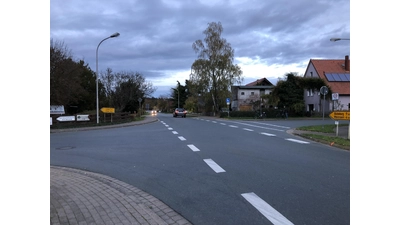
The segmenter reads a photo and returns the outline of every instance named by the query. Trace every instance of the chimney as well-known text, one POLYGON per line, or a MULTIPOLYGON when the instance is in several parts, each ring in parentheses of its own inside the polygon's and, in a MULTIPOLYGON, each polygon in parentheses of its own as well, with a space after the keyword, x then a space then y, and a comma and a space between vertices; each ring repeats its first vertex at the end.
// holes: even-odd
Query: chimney
POLYGON ((345 57, 345 69, 344 67, 345 71, 350 71, 350 64, 349 57, 347 54, 345 57))

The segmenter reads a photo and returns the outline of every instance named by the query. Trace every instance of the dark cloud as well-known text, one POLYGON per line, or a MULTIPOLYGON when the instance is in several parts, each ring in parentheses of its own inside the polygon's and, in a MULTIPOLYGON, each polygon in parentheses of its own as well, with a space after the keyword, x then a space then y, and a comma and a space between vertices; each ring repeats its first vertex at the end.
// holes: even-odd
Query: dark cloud
MULTIPOLYGON (((349 42, 330 42, 329 38, 336 37, 350 38, 350 0, 300 0, 294 1, 284 0, 268 1, 262 0, 240 1, 161 1, 157 0, 143 1, 96 1, 92 0, 84 1, 73 0, 65 1, 50 0, 50 38, 64 42, 76 58, 85 60, 94 71, 95 69, 96 48, 101 40, 116 32, 121 33, 119 37, 103 42, 99 50, 99 70, 104 71, 107 67, 115 71, 140 71, 148 81, 165 79, 165 87, 176 85, 173 70, 180 76, 184 76, 182 71, 190 71, 190 66, 197 57, 192 48, 193 41, 205 39, 203 32, 210 22, 221 22, 224 29, 222 36, 234 47, 236 60, 244 68, 249 68, 240 60, 249 59, 255 60, 251 64, 261 63, 265 66, 279 65, 283 67, 296 64, 304 67, 296 72, 303 73, 306 69, 303 63, 312 58, 342 58, 350 53, 349 42)), ((248 71, 244 71, 245 78, 258 79, 260 75, 248 71)), ((265 77, 277 77, 285 74, 264 74, 265 77)), ((183 82, 188 76, 179 78, 183 82)), ((162 93, 157 92, 156 97, 162 93)))

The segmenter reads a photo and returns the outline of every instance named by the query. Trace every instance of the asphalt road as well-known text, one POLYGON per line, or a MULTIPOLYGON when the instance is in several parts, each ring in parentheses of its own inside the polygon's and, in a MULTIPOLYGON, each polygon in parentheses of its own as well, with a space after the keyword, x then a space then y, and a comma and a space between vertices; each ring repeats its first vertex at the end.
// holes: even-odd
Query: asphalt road
POLYGON ((308 125, 327 124, 328 121, 316 120, 236 121, 213 118, 174 118, 170 115, 158 114, 159 122, 138 126, 98 130, 72 132, 52 133, 50 137, 51 142, 50 159, 51 165, 64 166, 87 170, 109 176, 140 188, 161 200, 194 224, 350 224, 350 152, 317 143, 289 134, 285 131, 295 127, 308 125))

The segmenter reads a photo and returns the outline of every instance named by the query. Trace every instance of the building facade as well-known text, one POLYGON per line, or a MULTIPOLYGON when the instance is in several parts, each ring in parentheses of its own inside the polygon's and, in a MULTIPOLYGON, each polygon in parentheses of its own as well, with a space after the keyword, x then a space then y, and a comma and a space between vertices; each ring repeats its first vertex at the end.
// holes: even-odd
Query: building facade
POLYGON ((324 80, 331 92, 329 95, 321 96, 321 89, 308 89, 304 91, 304 96, 306 111, 311 112, 328 113, 332 111, 345 110, 350 110, 350 60, 348 56, 345 56, 345 59, 338 60, 318 59, 310 59, 309 63, 303 77, 316 77, 324 80))
POLYGON ((271 93, 274 87, 272 83, 265 78, 262 78, 250 83, 243 86, 232 86, 232 101, 231 105, 232 111, 253 111, 260 108, 264 108, 267 104, 266 100, 261 98, 263 95, 271 93))

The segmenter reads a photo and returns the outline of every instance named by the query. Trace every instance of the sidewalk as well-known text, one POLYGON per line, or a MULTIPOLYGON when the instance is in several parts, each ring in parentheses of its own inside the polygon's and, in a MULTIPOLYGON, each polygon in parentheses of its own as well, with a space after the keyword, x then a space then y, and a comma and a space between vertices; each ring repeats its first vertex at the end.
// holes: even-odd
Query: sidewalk
POLYGON ((190 225, 191 223, 169 207, 159 200, 143 191, 128 184, 104 175, 68 168, 50 166, 50 171, 50 223, 55 225, 74 224, 98 224, 111 225, 116 224, 120 225, 124 224, 153 225, 164 225, 169 224, 190 225))
MULTIPOLYGON (((110 177, 103 175, 76 169, 62 167, 50 166, 50 224, 57 225, 83 224, 122 225, 168 225, 172 224, 183 225, 190 225, 192 224, 164 203, 145 192, 135 187, 110 177)), ((129 123, 106 126, 65 129, 57 129, 51 130, 51 133, 60 132, 71 132, 87 130, 132 126, 155 122, 158 121, 157 117, 147 116, 142 120, 129 123)))

